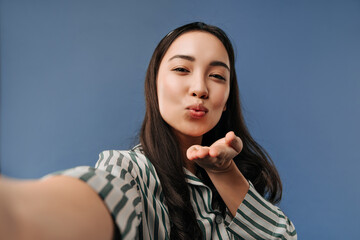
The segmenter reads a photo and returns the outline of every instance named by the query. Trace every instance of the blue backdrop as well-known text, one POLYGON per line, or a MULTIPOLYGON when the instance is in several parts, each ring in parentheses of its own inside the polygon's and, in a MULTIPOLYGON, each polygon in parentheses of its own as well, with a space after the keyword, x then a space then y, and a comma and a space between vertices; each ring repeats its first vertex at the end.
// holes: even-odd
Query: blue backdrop
POLYGON ((360 1, 355 0, 293 1, 286 0, 262 1, 164 1, 136 0, 132 1, 98 0, 57 1, 47 0, 1 0, 0 37, 1 96, 0 113, 1 166, 3 175, 19 178, 37 178, 54 171, 79 165, 94 165, 99 152, 106 149, 126 149, 134 143, 144 114, 143 81, 148 62, 158 41, 172 29, 191 21, 202 21, 222 27, 231 37, 237 52, 236 66, 238 74, 239 86, 247 123, 255 139, 269 152, 280 172, 284 185, 284 197, 280 206, 295 224, 300 239, 356 239, 360 225, 360 176, 360 140, 360 1))

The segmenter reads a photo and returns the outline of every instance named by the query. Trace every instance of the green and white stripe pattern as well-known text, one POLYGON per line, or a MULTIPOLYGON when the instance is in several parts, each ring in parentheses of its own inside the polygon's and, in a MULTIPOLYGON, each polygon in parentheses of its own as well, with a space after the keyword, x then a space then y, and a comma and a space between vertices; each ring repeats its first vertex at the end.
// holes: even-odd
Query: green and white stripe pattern
MULTIPOLYGON (((118 151, 112 150, 102 152, 95 167, 81 166, 63 171, 59 174, 75 177, 83 180, 95 190, 104 201, 120 231, 121 239, 147 239, 151 240, 164 239, 169 239, 170 225, 168 210, 164 202, 164 198, 159 179, 153 166, 141 151, 140 145, 129 151, 118 151)), ((243 202, 239 207, 235 217, 231 217, 229 213, 223 218, 219 212, 211 207, 212 192, 202 181, 186 169, 184 169, 190 193, 192 205, 195 211, 198 223, 205 239, 297 239, 295 228, 291 222, 280 209, 272 205, 256 192, 255 188, 250 183, 250 189, 243 202)))

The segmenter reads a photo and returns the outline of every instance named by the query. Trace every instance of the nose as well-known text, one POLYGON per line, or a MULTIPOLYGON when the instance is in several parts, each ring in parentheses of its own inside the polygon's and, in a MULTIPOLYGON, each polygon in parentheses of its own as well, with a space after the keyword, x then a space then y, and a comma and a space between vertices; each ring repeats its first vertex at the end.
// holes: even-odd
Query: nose
POLYGON ((207 87, 206 80, 200 77, 197 77, 197 79, 193 79, 192 82, 192 84, 189 91, 191 96, 197 97, 203 99, 207 99, 209 96, 208 88, 207 87))

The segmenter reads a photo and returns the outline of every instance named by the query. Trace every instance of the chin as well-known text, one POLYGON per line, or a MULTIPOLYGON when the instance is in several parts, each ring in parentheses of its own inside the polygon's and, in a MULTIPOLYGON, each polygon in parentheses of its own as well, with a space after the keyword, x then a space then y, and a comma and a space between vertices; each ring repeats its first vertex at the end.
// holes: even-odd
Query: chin
POLYGON ((201 130, 197 129, 195 130, 191 130, 183 133, 185 134, 192 137, 200 137, 202 136, 210 130, 201 130))
POLYGON ((212 125, 206 124, 189 124, 191 125, 181 126, 177 126, 172 128, 178 133, 185 136, 197 138, 197 137, 201 137, 208 132, 213 128, 212 125))

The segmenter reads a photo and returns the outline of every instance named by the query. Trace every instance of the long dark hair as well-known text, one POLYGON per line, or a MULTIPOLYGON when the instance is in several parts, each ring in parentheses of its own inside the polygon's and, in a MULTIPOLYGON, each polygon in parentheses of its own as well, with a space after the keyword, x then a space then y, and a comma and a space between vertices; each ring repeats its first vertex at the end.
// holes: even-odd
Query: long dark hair
MULTIPOLYGON (((157 87, 157 75, 162 58, 174 40, 184 33, 191 31, 204 31, 216 36, 224 45, 228 53, 230 65, 230 91, 228 100, 226 104, 226 109, 217 125, 203 136, 202 145, 209 146, 217 140, 224 137, 228 131, 232 131, 243 140, 243 149, 239 155, 234 158, 235 163, 245 177, 252 182, 256 190, 271 202, 276 203, 280 201, 282 193, 282 184, 278 173, 272 161, 266 152, 251 136, 246 126, 241 109, 236 73, 234 64, 235 60, 233 47, 228 37, 220 28, 199 22, 195 22, 179 27, 171 32, 162 39, 156 48, 149 63, 145 80, 145 89, 146 111, 140 134, 140 141, 146 156, 153 164, 158 174, 169 211, 171 226, 170 239, 201 239, 202 233, 197 223, 196 217, 190 201, 190 195, 183 170, 184 164, 181 157, 182 156, 178 141, 171 128, 161 117, 158 104, 157 87)), ((226 206, 204 170, 198 167, 197 174, 213 191, 213 206, 219 208, 224 215, 226 206)))

